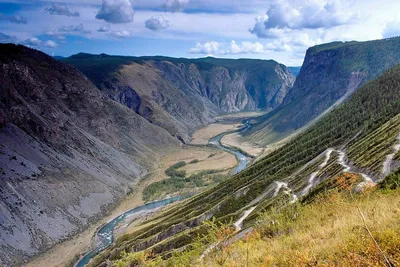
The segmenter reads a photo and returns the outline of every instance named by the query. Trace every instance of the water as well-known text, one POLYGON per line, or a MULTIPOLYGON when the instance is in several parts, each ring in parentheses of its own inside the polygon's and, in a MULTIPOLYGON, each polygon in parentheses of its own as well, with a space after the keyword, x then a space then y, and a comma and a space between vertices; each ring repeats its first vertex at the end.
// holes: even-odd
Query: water
MULTIPOLYGON (((220 140, 228 133, 223 133, 214 137, 209 140, 209 144, 219 149, 223 150, 232 154, 235 155, 238 161, 238 165, 236 167, 233 172, 233 174, 236 174, 245 169, 249 162, 249 158, 245 155, 238 151, 222 145, 220 140)), ((244 123, 245 127, 238 131, 241 132, 247 130, 251 127, 248 120, 247 119, 244 123)))
POLYGON ((90 260, 113 243, 113 232, 116 226, 128 216, 144 211, 149 211, 183 199, 181 196, 177 196, 163 200, 150 203, 143 205, 127 211, 123 213, 109 222, 104 225, 97 233, 97 237, 98 243, 96 248, 91 251, 82 258, 79 261, 75 266, 78 267, 82 267, 86 265, 90 260))

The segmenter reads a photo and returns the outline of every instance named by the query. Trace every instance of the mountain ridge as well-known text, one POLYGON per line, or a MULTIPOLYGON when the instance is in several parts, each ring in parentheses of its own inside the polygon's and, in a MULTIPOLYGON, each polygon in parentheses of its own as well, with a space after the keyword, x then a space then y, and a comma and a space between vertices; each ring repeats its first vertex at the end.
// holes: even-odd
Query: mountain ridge
POLYGON ((252 132, 247 133, 246 139, 263 144, 274 142, 291 134, 316 118, 331 107, 345 100, 362 85, 378 76, 386 70, 400 63, 400 54, 397 49, 400 45, 400 37, 362 42, 335 42, 312 47, 307 50, 305 60, 293 87, 284 98, 282 105, 270 113, 258 119, 252 132))
POLYGON ((147 173, 162 155, 180 146, 180 142, 163 129, 152 124, 125 106, 106 97, 78 70, 38 51, 26 47, 11 45, 0 45, 0 75, 2 82, 0 86, 0 224, 0 265, 8 266, 13 265, 49 248, 53 245, 84 230, 92 223, 100 219, 119 203, 147 173))
POLYGON ((73 65, 84 73, 109 97, 126 105, 126 102, 135 103, 134 108, 136 112, 150 121, 166 129, 174 136, 180 136, 186 143, 195 129, 212 121, 212 117, 223 112, 248 111, 262 109, 273 109, 280 105, 284 97, 291 88, 294 78, 288 69, 283 65, 271 60, 202 58, 198 59, 174 58, 157 56, 153 57, 134 57, 84 54, 80 53, 62 61, 73 65))

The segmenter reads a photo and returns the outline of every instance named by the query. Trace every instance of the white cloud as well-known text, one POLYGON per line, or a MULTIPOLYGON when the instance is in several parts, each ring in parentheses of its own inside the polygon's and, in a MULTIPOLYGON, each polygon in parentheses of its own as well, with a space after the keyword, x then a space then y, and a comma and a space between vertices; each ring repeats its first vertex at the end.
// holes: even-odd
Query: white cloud
POLYGON ((49 7, 45 8, 45 11, 52 15, 61 15, 71 17, 78 17, 80 16, 79 12, 71 12, 67 6, 63 4, 55 4, 53 3, 51 7, 49 7))
POLYGON ((39 39, 35 37, 31 37, 33 38, 29 38, 29 39, 24 41, 23 44, 31 47, 36 47, 41 45, 42 43, 43 42, 39 39))
POLYGON ((109 24, 102 26, 96 31, 101 32, 109 32, 111 27, 110 26, 109 24))
POLYGON ((49 40, 45 42, 44 45, 46 47, 53 48, 57 47, 58 44, 55 42, 51 40, 49 40))
POLYGON ((170 26, 169 21, 164 18, 164 17, 160 15, 158 16, 154 16, 149 19, 145 21, 145 27, 151 30, 156 31, 168 28, 170 26))
POLYGON ((77 34, 87 34, 91 33, 91 31, 84 28, 83 24, 78 24, 80 25, 75 25, 63 26, 58 29, 58 32, 68 34, 74 33, 77 34))
POLYGON ((109 36, 119 39, 122 39, 130 37, 133 35, 133 32, 129 30, 125 29, 126 30, 118 30, 110 32, 109 36))
POLYGON ((261 43, 257 42, 252 43, 247 41, 241 42, 241 44, 238 44, 233 40, 232 39, 229 49, 224 53, 229 54, 259 54, 267 52, 265 48, 261 43))
POLYGON ((167 0, 164 5, 165 9, 172 12, 178 12, 183 11, 185 7, 189 2, 189 0, 167 0))
POLYGON ((291 30, 312 29, 327 28, 332 28, 340 25, 344 25, 356 22, 358 18, 358 15, 351 11, 352 7, 338 0, 331 0, 317 1, 313 0, 309 1, 297 2, 285 0, 276 0, 271 4, 266 13, 266 15, 257 17, 255 26, 249 30, 259 38, 280 38, 279 34, 281 34, 291 30))
POLYGON ((243 41, 238 43, 234 40, 232 40, 229 45, 225 45, 221 43, 215 41, 211 41, 203 43, 197 42, 195 47, 190 49, 189 53, 193 54, 216 55, 225 55, 248 54, 258 54, 267 53, 268 51, 264 45, 259 42, 255 42, 243 41))
POLYGON ((110 23, 128 23, 133 21, 134 13, 133 6, 132 4, 133 0, 103 0, 102 6, 100 10, 96 16, 97 19, 104 20, 110 23))
POLYGON ((199 54, 214 55, 219 53, 219 51, 220 43, 213 41, 209 41, 211 42, 206 42, 203 44, 202 44, 199 42, 197 42, 195 47, 190 49, 189 52, 189 53, 194 54, 199 54))

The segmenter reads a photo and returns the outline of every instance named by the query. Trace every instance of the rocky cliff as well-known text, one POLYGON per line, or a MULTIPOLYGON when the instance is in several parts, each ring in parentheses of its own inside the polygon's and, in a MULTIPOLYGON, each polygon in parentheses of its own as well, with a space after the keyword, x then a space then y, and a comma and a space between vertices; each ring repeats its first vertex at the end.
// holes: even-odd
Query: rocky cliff
POLYGON ((11 266, 22 260, 46 249, 71 235, 81 231, 91 222, 100 218, 123 197, 130 192, 133 185, 139 181, 151 167, 151 163, 168 150, 179 145, 179 141, 163 129, 150 123, 131 109, 105 96, 81 72, 42 53, 22 46, 8 45, 0 45, 0 221, 0 266, 11 266))
POLYGON ((78 68, 90 78, 107 96, 124 104, 154 124, 162 127, 175 136, 185 141, 189 140, 193 130, 211 121, 216 114, 223 112, 249 111, 261 109, 274 109, 279 106, 293 85, 294 77, 285 66, 271 60, 260 60, 242 59, 236 60, 211 58, 195 59, 181 59, 162 57, 128 57, 101 55, 79 54, 63 60, 78 68))
POLYGON ((269 114, 260 118, 249 138, 263 144, 272 142, 284 137, 305 125, 345 99, 366 82, 377 77, 386 70, 400 63, 400 37, 388 39, 364 42, 337 42, 316 46, 308 49, 300 72, 292 89, 285 97, 281 106, 269 114))

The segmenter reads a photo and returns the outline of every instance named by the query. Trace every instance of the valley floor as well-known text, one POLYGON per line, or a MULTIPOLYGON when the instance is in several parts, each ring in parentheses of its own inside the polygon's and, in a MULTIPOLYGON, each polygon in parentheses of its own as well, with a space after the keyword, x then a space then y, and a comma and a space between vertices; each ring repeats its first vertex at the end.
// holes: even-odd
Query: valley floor
MULTIPOLYGON (((30 267, 55 266, 68 266, 78 258, 80 254, 86 251, 90 248, 93 241, 93 235, 101 225, 125 211, 144 204, 142 197, 143 190, 150 184, 168 178, 164 171, 172 165, 180 161, 184 161, 189 162, 196 159, 200 161, 194 164, 190 164, 184 167, 187 173, 190 174, 203 170, 221 170, 230 169, 236 166, 237 162, 235 156, 226 152, 206 147, 197 147, 185 146, 185 147, 172 152, 163 157, 160 162, 158 168, 154 169, 150 174, 139 183, 132 194, 121 202, 119 206, 112 211, 110 215, 95 224, 90 226, 88 229, 69 240, 63 242, 57 245, 47 252, 35 258, 23 266, 30 267)), ((133 226, 129 225, 126 229, 119 229, 118 233, 129 232, 133 226)))

